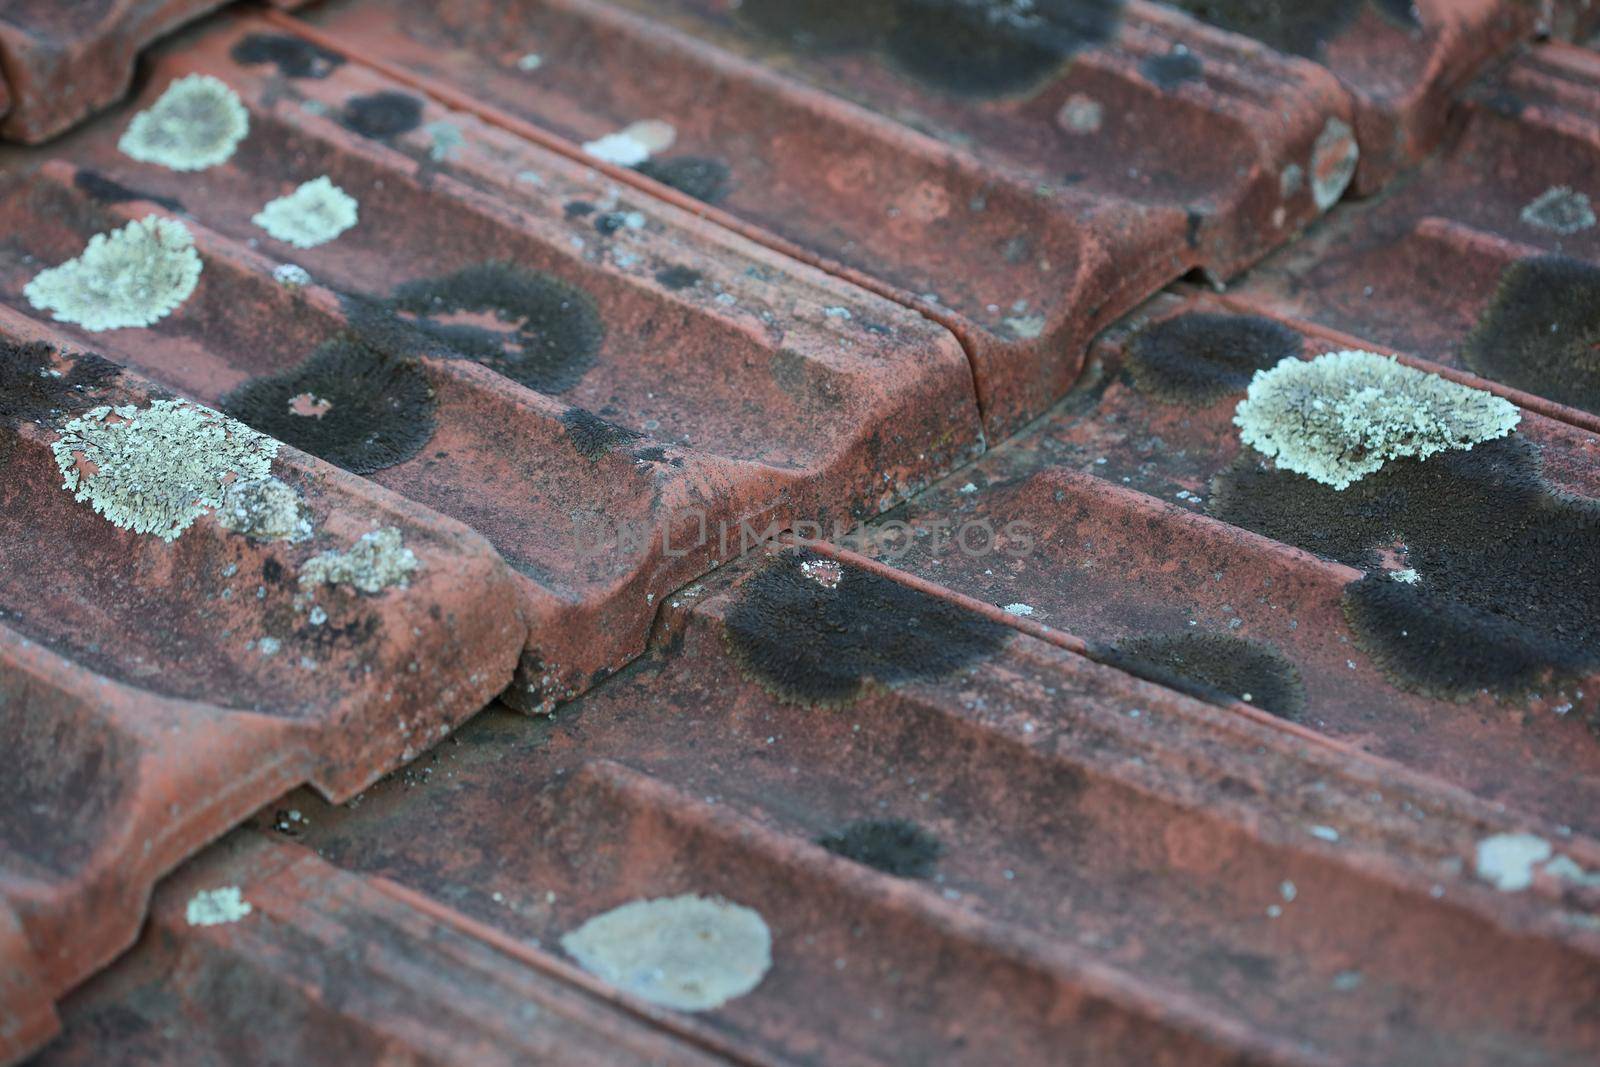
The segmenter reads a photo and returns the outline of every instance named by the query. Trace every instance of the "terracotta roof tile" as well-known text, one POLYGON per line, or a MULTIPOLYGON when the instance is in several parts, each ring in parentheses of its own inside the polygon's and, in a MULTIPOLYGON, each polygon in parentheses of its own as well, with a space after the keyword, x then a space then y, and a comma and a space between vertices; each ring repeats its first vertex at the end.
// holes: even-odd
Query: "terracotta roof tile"
MULTIPOLYGON (((545 724, 494 713, 475 721, 426 760, 341 808, 298 793, 261 822, 341 869, 433 899, 517 944, 551 946, 588 917, 633 899, 712 893, 757 910, 772 929, 774 967, 758 988, 706 1018, 711 1030, 753 1062, 1052 1062, 1069 1055, 1093 1062, 1192 1063, 1494 1062, 1494 1051, 1518 1046, 1558 1062, 1581 1062, 1597 1036, 1582 1016, 1594 982, 1593 934, 1573 925, 1555 884, 1513 896, 1487 887, 1471 873, 1475 846, 1484 836, 1528 825, 1458 791, 1317 739, 1138 680, 1046 641, 1000 626, 999 645, 955 669, 918 669, 894 688, 871 687, 840 707, 796 707, 769 692, 777 641, 806 632, 812 607, 845 619, 901 587, 847 562, 810 606, 774 599, 772 575, 815 584, 794 552, 743 561, 668 603, 653 653, 545 724), (891 819, 913 824, 935 843, 925 870, 908 878, 886 849, 834 856, 817 843, 852 826, 891 819), (747 616, 780 606, 792 611, 792 631, 749 629, 747 616)), ((85 992, 68 1010, 69 1028, 89 1048, 105 1040, 93 1020, 131 1014, 141 1027, 160 1019, 126 993, 85 992)), ((924 601, 922 622, 876 617, 870 642, 920 644, 923 664, 939 659, 941 633, 924 601)), ((227 1022, 185 1012, 184 1040, 215 1041, 227 1022)))
MULTIPOLYGON (((800 258, 815 261, 949 324, 971 350, 989 432, 1005 433, 1043 411, 1075 379, 1086 340, 1154 288, 1198 266, 1225 277, 1291 236, 1342 192, 1355 157, 1347 98, 1333 78, 1310 64, 1276 56, 1152 5, 1130 5, 1126 17, 1052 46, 1075 55, 1058 76, 1022 43, 994 40, 996 72, 1023 59, 1041 88, 1014 99, 1015 85, 967 89, 896 74, 868 53, 784 56, 726 27, 728 16, 690 17, 688 3, 677 24, 714 38, 719 48, 594 0, 515 5, 490 21, 471 3, 334 4, 309 13, 323 45, 358 40, 361 57, 521 132, 531 122, 573 145, 592 145, 638 121, 666 122, 673 142, 641 171, 673 182, 671 167, 697 162, 727 176, 698 210, 800 258)), ((950 77, 985 77, 956 63, 950 77)))
MULTIPOLYGON (((271 470, 299 499, 313 532, 299 544, 260 540, 203 518, 171 542, 117 527, 64 490, 51 430, 12 408, 0 431, 6 476, 0 495, 0 701, 7 747, 19 758, 5 791, 0 909, 14 935, 0 965, 0 985, 22 998, 8 1001, 0 1053, 12 1058, 48 1034, 51 999, 102 966, 132 941, 153 881, 287 786, 310 780, 331 797, 348 797, 431 744, 507 685, 525 636, 511 574, 481 536, 290 448, 280 451, 271 470), (349 587, 301 583, 309 559, 384 529, 396 531, 413 564, 406 586, 363 595, 349 587)), ((29 372, 65 382, 52 406, 81 415, 109 404, 120 420, 135 421, 165 394, 127 372, 83 373, 94 357, 7 310, 0 318, 9 387, 29 372)), ((144 476, 148 491, 160 492, 159 471, 144 476)))
POLYGON ((1599 992, 1600 398, 1595 371, 1597 93, 1589 4, 1448 0, 1257 4, 544 0, 328 0, 291 15, 241 5, 145 51, 134 97, 113 102, 148 41, 210 5, 103 3, 76 15, 0 7, 13 139, 111 108, 47 150, 0 150, 0 732, 20 757, 0 800, 0 1061, 46 1047, 40 1062, 608 1062, 1592 1064, 1599 992), (140 285, 95 274, 127 256, 140 285))

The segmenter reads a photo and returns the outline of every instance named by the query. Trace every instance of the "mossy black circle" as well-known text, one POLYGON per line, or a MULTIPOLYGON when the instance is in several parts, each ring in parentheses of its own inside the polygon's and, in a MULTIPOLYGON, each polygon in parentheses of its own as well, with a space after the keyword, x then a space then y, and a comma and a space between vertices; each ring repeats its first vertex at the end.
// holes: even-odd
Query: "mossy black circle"
POLYGON ((593 365, 604 341, 605 329, 598 309, 588 294, 551 274, 503 263, 485 263, 467 267, 444 277, 407 282, 396 289, 392 303, 395 310, 415 316, 414 327, 447 347, 523 385, 547 393, 558 394, 573 388, 593 365), (459 313, 488 313, 512 328, 504 332, 473 325, 438 322, 437 318, 459 313))
POLYGON ((1246 390, 1254 374, 1302 352, 1302 336, 1282 324, 1257 316, 1191 312, 1149 325, 1136 333, 1127 343, 1127 365, 1136 387, 1164 402, 1204 406, 1246 390))
POLYGON ((1230 634, 1188 632, 1175 634, 1141 635, 1100 651, 1099 659, 1137 676, 1211 701, 1221 698, 1244 701, 1284 719, 1297 719, 1305 707, 1305 689, 1296 665, 1272 647, 1230 634))
POLYGON ((1465 361, 1475 372, 1507 385, 1594 413, 1600 413, 1600 268, 1583 261, 1557 256, 1542 256, 1519 260, 1505 269, 1496 295, 1462 348, 1465 361))
POLYGON ((844 704, 854 699, 868 681, 890 686, 913 680, 940 677, 995 653, 1009 637, 1010 629, 951 603, 927 595, 867 571, 844 567, 834 588, 802 571, 806 555, 787 555, 776 559, 742 586, 740 598, 726 617, 726 638, 736 660, 769 692, 788 703, 823 705, 844 704))
POLYGON ((262 432, 356 474, 370 474, 414 458, 435 432, 435 401, 426 375, 416 360, 390 355, 352 337, 340 337, 323 344, 300 366, 248 382, 221 400, 225 413, 262 432), (329 405, 321 415, 295 413, 293 403, 305 395, 329 405))
POLYGON ((925 878, 930 876, 944 848, 934 835, 916 824, 904 819, 859 820, 818 839, 817 843, 830 852, 894 876, 906 878, 925 878))

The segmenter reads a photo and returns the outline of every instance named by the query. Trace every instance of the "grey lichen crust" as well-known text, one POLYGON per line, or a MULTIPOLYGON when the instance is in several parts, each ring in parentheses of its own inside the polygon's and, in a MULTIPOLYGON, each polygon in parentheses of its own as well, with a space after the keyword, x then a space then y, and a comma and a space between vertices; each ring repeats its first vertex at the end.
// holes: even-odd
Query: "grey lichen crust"
POLYGON ((412 550, 404 546, 400 531, 393 527, 386 527, 366 534, 349 550, 324 552, 306 561, 300 568, 298 581, 303 591, 322 584, 348 585, 363 593, 376 594, 390 587, 405 587, 420 565, 412 550))
POLYGON ((188 229, 179 221, 151 215, 108 233, 96 234, 77 258, 39 273, 23 290, 33 307, 52 312, 54 320, 73 323, 91 332, 130 327, 149 327, 175 310, 194 292, 203 266, 188 229))
POLYGON ((230 483, 267 478, 279 443, 213 410, 182 400, 158 400, 143 408, 99 406, 66 424, 52 448, 66 488, 118 527, 172 541, 202 515, 222 505, 230 483))
POLYGON ((251 220, 275 239, 303 249, 316 247, 334 239, 358 223, 358 201, 324 176, 302 184, 291 193, 270 201, 251 220))
POLYGON ((221 527, 259 541, 284 541, 297 542, 309 539, 314 534, 309 513, 298 493, 277 478, 268 477, 235 482, 227 487, 216 517, 221 527))
POLYGON ((221 164, 230 158, 249 130, 249 114, 236 92, 219 79, 197 73, 174 81, 153 106, 136 114, 117 146, 123 153, 136 160, 183 172, 199 171, 221 164))
POLYGON ((1398 363, 1395 358, 1349 349, 1305 361, 1291 357, 1255 375, 1234 417, 1242 442, 1275 459, 1277 466, 1341 490, 1381 468, 1387 461, 1404 457, 1424 458, 1443 451, 1472 448, 1475 444, 1509 434, 1520 422, 1520 411, 1507 400, 1398 363))
POLYGON ((682 1011, 709 1011, 756 988, 771 966, 771 934, 762 916, 753 909, 729 902, 690 894, 671 898, 633 901, 594 917, 562 938, 562 947, 588 971, 616 987, 656 1004, 682 1011))

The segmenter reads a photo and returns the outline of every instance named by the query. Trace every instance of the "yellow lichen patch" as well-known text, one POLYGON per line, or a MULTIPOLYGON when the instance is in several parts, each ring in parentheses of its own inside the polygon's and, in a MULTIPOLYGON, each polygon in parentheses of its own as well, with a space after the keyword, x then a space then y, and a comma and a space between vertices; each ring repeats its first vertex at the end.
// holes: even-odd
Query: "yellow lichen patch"
POLYGON ((1276 461, 1277 466, 1341 490, 1381 468, 1387 461, 1404 457, 1423 459, 1440 452, 1462 449, 1509 434, 1521 420, 1518 408, 1501 398, 1416 369, 1375 353, 1351 350, 1325 354, 1307 362, 1291 356, 1270 369, 1256 372, 1234 418, 1243 442, 1276 461))
POLYGON ((148 327, 171 313, 194 292, 203 266, 188 229, 180 222, 152 215, 111 232, 95 235, 79 257, 40 273, 24 289, 24 294, 36 309, 51 311, 55 320, 73 323, 91 332, 130 327, 148 327))
POLYGON ((306 250, 335 239, 358 222, 358 202, 324 175, 301 185, 294 192, 269 202, 251 220, 275 239, 306 250))
POLYGON ((184 172, 204 170, 227 161, 249 131, 249 114, 236 92, 214 76, 195 74, 174 81, 153 106, 136 114, 117 147, 130 158, 184 172))
POLYGON ((202 515, 222 505, 230 483, 267 478, 279 443, 213 410, 182 400, 158 400, 143 408, 99 406, 66 424, 52 447, 66 488, 118 527, 173 540, 202 515))
POLYGON ((375 594, 391 587, 405 587, 420 565, 413 552, 403 545, 401 532, 392 526, 366 533, 356 544, 346 551, 330 551, 312 557, 300 567, 299 583, 303 590, 310 590, 321 584, 348 585, 363 593, 375 594))

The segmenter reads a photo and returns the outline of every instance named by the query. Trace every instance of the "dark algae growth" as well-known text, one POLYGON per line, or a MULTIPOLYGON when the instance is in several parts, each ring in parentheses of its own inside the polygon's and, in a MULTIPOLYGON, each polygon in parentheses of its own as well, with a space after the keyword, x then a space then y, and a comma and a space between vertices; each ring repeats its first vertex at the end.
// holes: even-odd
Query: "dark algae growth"
POLYGON ((1276 366, 1281 360, 1301 354, 1303 341, 1296 331, 1271 320, 1256 316, 1198 312, 1190 312, 1147 326, 1135 333, 1127 343, 1127 368, 1136 386, 1165 403, 1205 406, 1246 390, 1255 372, 1276 366))
POLYGON ((1400 458, 1340 491, 1290 472, 1268 469, 1250 452, 1213 480, 1210 509, 1217 518, 1370 572, 1345 590, 1345 612, 1360 645, 1402 687, 1438 696, 1466 698, 1483 689, 1511 697, 1600 668, 1600 502, 1556 492, 1542 480, 1538 447, 1516 434, 1421 460, 1400 458), (1402 546, 1414 583, 1385 574, 1380 555, 1402 546))
POLYGON ((916 824, 904 819, 882 820, 859 820, 820 838, 817 843, 830 852, 894 876, 905 878, 928 878, 944 850, 936 837, 916 824))
POLYGON ((1123 0, 1044 0, 1026 5, 1005 0, 867 0, 852 4, 828 0, 811 3, 788 0, 745 0, 738 8, 739 17, 759 34, 798 51, 824 53, 875 51, 917 82, 954 95, 983 98, 1021 93, 1034 89, 1080 51, 1110 41, 1121 20, 1123 0))
POLYGON ((1095 652, 1099 660, 1140 677, 1213 702, 1245 701, 1289 721, 1298 718, 1305 705, 1305 689, 1299 672, 1291 661, 1272 647, 1228 634, 1186 632, 1166 635, 1141 635, 1095 652))
POLYGON ((855 699, 869 683, 887 686, 948 675, 993 654, 1003 646, 1011 629, 952 604, 866 571, 828 563, 824 573, 838 577, 819 579, 807 570, 820 561, 805 554, 788 554, 777 558, 742 586, 740 598, 726 619, 726 638, 736 660, 766 690, 788 703, 820 705, 845 704, 855 699))
POLYGON ((1494 298, 1465 344, 1462 352, 1468 367, 1487 378, 1590 412, 1600 413, 1600 269, 1586 262, 1559 256, 1538 256, 1517 261, 1506 268, 1494 298))

